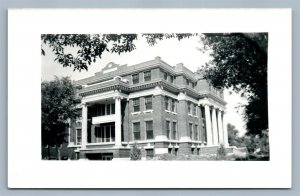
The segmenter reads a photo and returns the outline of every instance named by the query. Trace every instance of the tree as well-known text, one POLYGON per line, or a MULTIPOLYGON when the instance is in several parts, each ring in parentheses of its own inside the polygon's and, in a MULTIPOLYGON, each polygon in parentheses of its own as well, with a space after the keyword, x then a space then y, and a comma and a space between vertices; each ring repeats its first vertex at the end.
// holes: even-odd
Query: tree
POLYGON ((229 123, 227 124, 228 136, 228 142, 230 146, 242 147, 240 146, 242 146, 241 142, 242 144, 242 139, 238 136, 238 132, 239 132, 235 127, 235 126, 229 123))
POLYGON ((268 130, 262 130, 262 134, 253 135, 248 135, 238 136, 238 132, 239 132, 235 127, 234 125, 229 124, 227 125, 228 135, 228 141, 230 146, 243 147, 247 147, 248 152, 252 154, 257 153, 261 155, 268 156, 269 156, 269 135, 268 130))
MULTIPOLYGON (((95 63, 97 60, 102 58, 102 54, 105 52, 121 54, 122 53, 130 52, 136 49, 135 43, 133 42, 139 38, 138 34, 42 34, 41 37, 42 43, 50 46, 56 57, 55 60, 59 62, 64 67, 73 67, 74 71, 88 70, 88 66, 93 62, 95 63), (65 47, 70 47, 77 48, 78 50, 76 55, 69 53, 65 53, 65 47)), ((171 33, 167 34, 142 34, 148 44, 151 46, 155 45, 159 41, 164 39, 168 39, 175 38, 179 40, 193 36, 198 34, 184 33, 178 34, 171 33)), ((42 47, 41 54, 45 56, 45 51, 42 47)))
POLYGON ((262 130, 268 129, 268 107, 267 84, 267 53, 268 33, 255 33, 251 34, 241 33, 225 33, 221 34, 205 34, 201 36, 203 47, 199 50, 204 51, 210 50, 211 52, 212 60, 198 71, 216 88, 232 88, 235 92, 240 93, 248 100, 248 104, 244 105, 245 110, 244 114, 244 118, 246 122, 247 134, 262 134, 262 130))
POLYGON ((142 155, 141 148, 140 150, 137 144, 138 143, 135 143, 132 147, 130 153, 130 159, 134 161, 139 160, 141 160, 142 155))
MULTIPOLYGON (((41 86, 42 100, 41 107, 42 105, 42 145, 46 146, 56 146, 58 154, 58 159, 60 159, 60 151, 59 146, 66 142, 66 138, 67 134, 66 130, 69 125, 69 119, 75 119, 79 114, 77 109, 76 111, 75 105, 79 102, 76 98, 75 90, 76 90, 69 77, 64 77, 60 78, 56 77, 53 81, 46 81, 42 82, 41 86)), ((48 156, 50 159, 49 149, 48 151, 48 156)))

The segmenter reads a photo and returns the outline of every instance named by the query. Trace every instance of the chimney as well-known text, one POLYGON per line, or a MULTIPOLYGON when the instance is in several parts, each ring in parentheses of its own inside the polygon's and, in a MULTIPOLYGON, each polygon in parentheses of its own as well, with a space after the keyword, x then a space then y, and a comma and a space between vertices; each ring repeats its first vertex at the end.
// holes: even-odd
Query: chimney
POLYGON ((160 56, 156 56, 155 59, 155 60, 160 61, 161 61, 161 57, 160 56))

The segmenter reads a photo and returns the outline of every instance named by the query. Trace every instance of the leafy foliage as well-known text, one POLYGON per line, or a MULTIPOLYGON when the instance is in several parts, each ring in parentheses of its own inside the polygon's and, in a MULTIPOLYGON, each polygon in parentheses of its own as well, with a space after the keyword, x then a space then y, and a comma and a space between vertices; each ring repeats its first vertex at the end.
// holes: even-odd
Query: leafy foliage
POLYGON ((137 144, 135 143, 131 149, 130 155, 130 159, 135 161, 137 160, 141 160, 141 149, 139 149, 137 144))
POLYGON ((217 151, 217 160, 225 160, 226 158, 226 153, 227 155, 226 150, 226 149, 223 144, 221 144, 217 151))
MULTIPOLYGON (((88 66, 93 62, 96 62, 97 58, 101 58, 104 51, 115 53, 119 54, 125 52, 130 52, 135 49, 135 45, 133 44, 133 40, 137 39, 137 34, 75 34, 43 34, 41 37, 43 43, 49 45, 56 56, 56 60, 65 67, 73 67, 74 70, 88 70, 88 66), (80 49, 77 52, 77 56, 73 56, 73 54, 68 53, 67 55, 65 52, 65 47, 76 47, 80 49)), ((42 54, 45 54, 45 52, 42 48, 42 54)))
POLYGON ((41 107, 42 105, 42 145, 55 146, 53 145, 59 146, 64 143, 67 135, 66 128, 68 128, 69 124, 68 120, 76 118, 79 114, 75 107, 76 103, 79 103, 75 96, 75 88, 71 81, 68 77, 64 77, 60 78, 56 77, 54 81, 46 81, 42 82, 41 86, 42 100, 41 107))
POLYGON ((225 34, 207 34, 200 36, 203 43, 202 51, 210 50, 211 52, 212 59, 210 63, 205 65, 199 72, 203 73, 204 78, 210 81, 213 86, 217 88, 231 88, 236 92, 242 92, 242 95, 247 98, 248 102, 245 106, 245 112, 244 116, 246 123, 248 134, 261 134, 261 131, 268 128, 268 116, 267 81, 267 50, 268 34, 266 33, 245 34, 241 33, 229 33, 225 34))
POLYGON ((244 147, 246 147, 248 151, 252 154, 256 153, 264 155, 269 156, 269 132, 267 129, 263 130, 261 134, 254 135, 250 135, 238 136, 238 130, 233 125, 229 124, 227 125, 228 135, 228 141, 230 146, 235 146, 239 148, 244 147))
MULTIPOLYGON (((50 46, 56 57, 55 60, 61 64, 65 67, 73 67, 74 71, 88 70, 88 66, 93 62, 97 62, 97 59, 101 59, 104 52, 116 53, 120 55, 122 53, 130 52, 136 49, 134 41, 138 39, 138 34, 42 34, 41 37, 42 43, 50 46), (78 48, 77 54, 75 55, 65 52, 66 47, 78 48)), ((151 46, 155 45, 159 41, 164 39, 168 39, 175 38, 179 40, 193 36, 198 34, 183 33, 179 34, 170 33, 172 34, 161 34, 142 34, 142 37, 146 38, 146 42, 151 46)), ((45 56, 45 52, 42 47, 41 54, 45 56)))

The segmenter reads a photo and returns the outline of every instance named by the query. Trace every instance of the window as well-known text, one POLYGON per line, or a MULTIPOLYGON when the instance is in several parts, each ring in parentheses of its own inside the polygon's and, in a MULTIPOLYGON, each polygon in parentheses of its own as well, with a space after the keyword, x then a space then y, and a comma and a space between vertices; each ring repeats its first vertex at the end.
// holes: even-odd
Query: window
POLYGON ((136 140, 140 140, 140 124, 138 121, 137 123, 133 123, 133 136, 134 138, 132 139, 136 140))
POLYGON ((191 109, 191 104, 192 103, 188 102, 188 113, 191 114, 192 114, 192 109, 191 111, 192 107, 191 109))
POLYGON ((136 112, 140 111, 140 102, 139 98, 135 98, 137 99, 133 99, 133 102, 134 112, 136 112))
POLYGON ((97 112, 99 116, 104 116, 105 114, 105 104, 101 104, 99 108, 98 106, 98 112, 97 112))
POLYGON ((147 82, 145 81, 150 81, 151 79, 151 71, 146 71, 148 72, 144 72, 144 81, 147 82))
POLYGON ((153 133, 153 121, 146 121, 146 139, 148 140, 149 139, 153 139, 154 138, 153 133))
POLYGON ((76 129, 76 145, 81 145, 82 139, 82 129, 76 129))
POLYGON ((111 132, 111 128, 110 130, 111 127, 110 126, 106 126, 105 129, 105 142, 110 142, 111 132))
POLYGON ((176 140, 177 138, 177 123, 175 122, 173 122, 172 133, 172 139, 176 140))
POLYGON ((167 138, 170 139, 170 121, 166 121, 166 130, 167 138))
POLYGON ((170 76, 170 82, 173 83, 174 81, 174 77, 172 76, 170 76))
POLYGON ((115 114, 115 104, 98 104, 100 105, 96 105, 95 109, 94 107, 94 113, 93 111, 92 116, 103 116, 108 115, 115 114))
POLYGON ((133 77, 132 78, 133 84, 135 84, 139 83, 139 74, 135 74, 131 76, 133 77))
POLYGON ((168 76, 168 75, 165 71, 164 73, 164 80, 167 80, 168 76))
POLYGON ((103 127, 95 127, 95 133, 96 141, 97 143, 102 142, 104 141, 102 140, 103 138, 103 133, 102 129, 103 131, 103 127))
POLYGON ((165 97, 165 109, 168 110, 169 110, 169 98, 167 97, 165 97))
POLYGON ((146 110, 151 110, 152 108, 152 96, 148 96, 146 97, 145 98, 145 106, 146 110))
POLYGON ((111 107, 110 109, 111 105, 109 104, 107 104, 106 107, 106 115, 110 115, 111 113, 111 109, 110 111, 111 107))
POLYGON ((151 158, 155 157, 154 156, 154 150, 152 149, 146 149, 146 157, 151 158))
POLYGON ((112 110, 111 108, 111 114, 115 114, 115 104, 112 104, 111 106, 112 110))
POLYGON ((190 83, 188 79, 186 79, 186 85, 189 86, 189 82, 190 83))
POLYGON ((193 124, 191 122, 189 125, 189 130, 191 139, 193 139, 193 124))
POLYGON ((172 109, 172 112, 176 112, 176 100, 172 99, 172 107, 171 105, 172 109))
POLYGON ((205 110, 203 106, 200 107, 201 111, 201 115, 202 119, 206 120, 205 119, 205 110))
POLYGON ((96 141, 97 143, 106 142, 114 142, 115 140, 115 125, 110 123, 111 124, 105 123, 107 124, 101 124, 101 126, 99 127, 95 127, 95 133, 96 141))
POLYGON ((194 88, 195 87, 195 83, 193 81, 192 83, 192 88, 194 88))
POLYGON ((193 105, 193 115, 196 116, 197 114, 197 106, 195 105, 193 105))
POLYGON ((200 140, 198 138, 198 125, 195 125, 194 135, 194 139, 196 140, 200 140))

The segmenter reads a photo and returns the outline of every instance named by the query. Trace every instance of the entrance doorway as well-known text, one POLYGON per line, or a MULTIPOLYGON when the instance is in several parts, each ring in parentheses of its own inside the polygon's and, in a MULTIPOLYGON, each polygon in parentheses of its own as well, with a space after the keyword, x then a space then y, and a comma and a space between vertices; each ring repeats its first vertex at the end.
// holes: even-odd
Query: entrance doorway
POLYGON ((88 160, 103 160, 108 161, 113 159, 113 153, 87 153, 86 156, 88 160))

